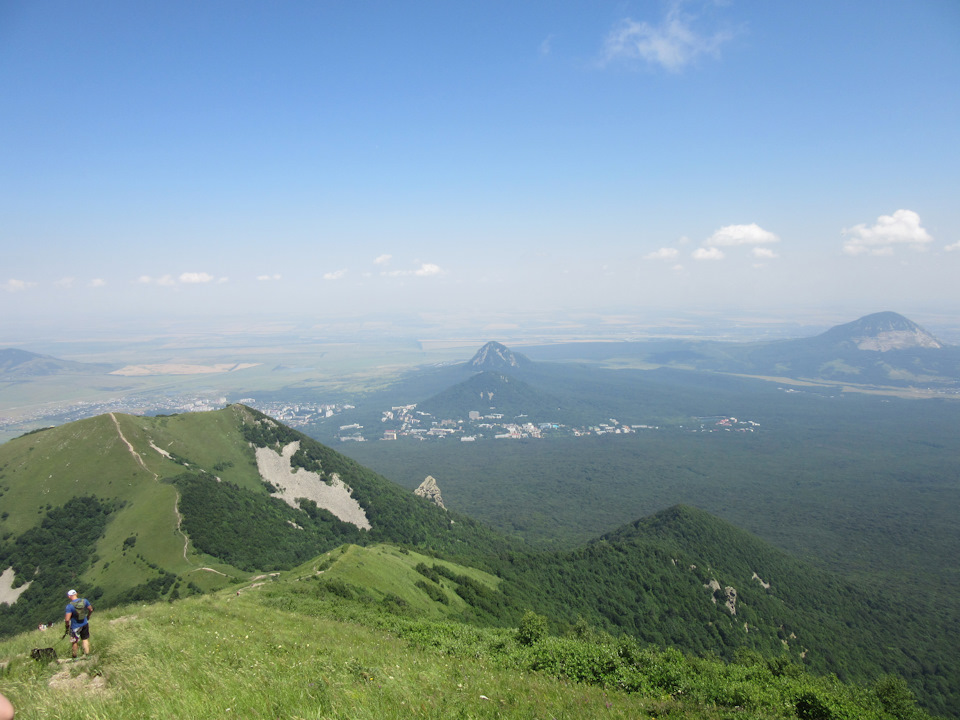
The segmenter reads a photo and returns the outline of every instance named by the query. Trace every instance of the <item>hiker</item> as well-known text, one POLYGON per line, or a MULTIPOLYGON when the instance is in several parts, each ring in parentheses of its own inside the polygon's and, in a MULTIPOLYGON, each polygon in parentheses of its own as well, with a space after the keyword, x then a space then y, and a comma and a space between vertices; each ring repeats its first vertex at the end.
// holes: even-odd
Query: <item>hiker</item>
POLYGON ((0 720, 13 720, 15 714, 14 707, 6 697, 0 694, 0 720))
POLYGON ((93 612, 93 606, 85 599, 79 599, 76 590, 70 589, 67 594, 68 602, 65 613, 65 621, 66 631, 70 633, 71 643, 71 652, 73 659, 78 657, 78 645, 82 639, 84 655, 89 655, 90 651, 89 632, 89 619, 93 612))

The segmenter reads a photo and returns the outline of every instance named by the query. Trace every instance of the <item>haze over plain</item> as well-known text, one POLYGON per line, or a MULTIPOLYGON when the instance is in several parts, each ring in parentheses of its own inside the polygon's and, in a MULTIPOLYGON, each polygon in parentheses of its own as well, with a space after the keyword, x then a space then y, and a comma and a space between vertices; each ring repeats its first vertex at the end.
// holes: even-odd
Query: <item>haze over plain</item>
POLYGON ((65 328, 104 331, 133 319, 144 331, 186 318, 266 317, 373 318, 402 315, 424 325, 512 328, 539 314, 558 324, 590 317, 607 328, 654 312, 709 312, 822 319, 822 327, 888 308, 933 326, 959 309, 955 280, 960 270, 960 7, 947 0, 796 4, 670 0, 666 2, 566 3, 288 3, 5 3, 0 11, 1 143, 5 149, 0 178, 0 345, 65 328))

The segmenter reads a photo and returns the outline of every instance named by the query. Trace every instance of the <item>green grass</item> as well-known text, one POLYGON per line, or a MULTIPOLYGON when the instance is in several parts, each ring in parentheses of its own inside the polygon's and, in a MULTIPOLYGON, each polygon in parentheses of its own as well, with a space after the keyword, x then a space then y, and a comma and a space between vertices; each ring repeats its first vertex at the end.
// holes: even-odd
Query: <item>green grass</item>
POLYGON ((16 706, 18 718, 98 719, 119 718, 378 718, 791 718, 799 716, 833 718, 888 718, 883 703, 903 709, 897 717, 920 717, 895 683, 871 689, 842 685, 834 679, 809 677, 796 666, 779 667, 755 657, 733 665, 684 657, 678 652, 639 648, 596 633, 564 638, 541 637, 522 645, 512 629, 484 629, 447 621, 431 621, 414 613, 392 614, 373 602, 350 602, 324 592, 322 581, 280 581, 236 593, 232 591, 167 603, 111 609, 94 614, 92 625, 93 656, 82 661, 43 665, 28 659, 31 647, 54 644, 62 656, 69 655, 65 640, 56 645, 57 631, 25 633, 0 643, 0 687, 16 706))
MULTIPOLYGON (((15 660, 3 678, 3 688, 18 710, 18 718, 218 718, 231 717, 333 718, 562 717, 639 717, 640 699, 592 688, 571 689, 557 680, 519 674, 482 660, 445 657, 434 650, 411 648, 407 642, 373 628, 328 617, 320 619, 274 610, 267 613, 257 601, 243 596, 182 601, 179 605, 132 609, 133 615, 96 617, 94 636, 97 659, 62 665, 71 676, 85 671, 102 674, 104 686, 100 691, 88 680, 80 681, 80 691, 62 692, 49 684, 58 667, 40 667, 28 660, 15 660)), ((1 646, 4 652, 28 653, 30 643, 22 636, 1 646)))
POLYGON ((468 609, 467 603, 456 593, 447 580, 441 580, 440 587, 447 599, 447 604, 434 602, 415 584, 426 579, 414 569, 419 564, 444 566, 458 575, 466 575, 494 591, 501 580, 495 576, 471 567, 440 560, 395 546, 383 544, 369 547, 347 545, 327 553, 320 558, 283 575, 283 577, 316 577, 326 581, 342 581, 371 599, 382 602, 385 598, 398 598, 413 611, 426 617, 439 618, 459 615, 468 609))

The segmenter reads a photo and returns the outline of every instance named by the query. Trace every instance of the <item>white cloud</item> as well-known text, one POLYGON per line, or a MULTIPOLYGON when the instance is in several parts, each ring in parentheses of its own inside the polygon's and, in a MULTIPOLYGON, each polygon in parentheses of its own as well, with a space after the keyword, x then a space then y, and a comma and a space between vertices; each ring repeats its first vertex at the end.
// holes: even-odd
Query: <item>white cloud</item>
POLYGON ((957 242, 949 245, 945 245, 944 249, 949 252, 949 251, 960 250, 960 241, 957 242))
POLYGON ((683 11, 683 0, 673 0, 668 6, 660 25, 652 25, 646 22, 638 22, 628 18, 621 20, 608 35, 604 44, 604 61, 621 59, 638 60, 661 66, 671 72, 678 72, 702 55, 716 55, 721 45, 731 39, 732 35, 727 32, 716 32, 711 35, 699 35, 693 28, 695 17, 683 11))
POLYGON ((709 248, 697 248, 692 254, 693 259, 698 260, 720 260, 725 257, 723 252, 718 247, 711 247, 709 248))
MULTIPOLYGON (((203 284, 216 281, 217 284, 223 284, 229 281, 229 277, 217 277, 205 272, 184 272, 177 277, 167 274, 155 278, 149 275, 142 275, 137 278, 137 283, 147 285, 153 284, 166 287, 174 286, 179 283, 184 284, 203 284)), ((97 279, 92 282, 90 286, 100 286, 106 283, 102 280, 97 279)))
POLYGON ((106 281, 100 278, 95 278, 90 281, 89 286, 95 288, 99 287, 103 287, 106 285, 106 281))
POLYGON ((774 234, 760 227, 756 223, 747 225, 731 225, 723 227, 716 231, 705 241, 704 246, 709 247, 723 247, 765 244, 779 242, 779 238, 774 234))
POLYGON ((389 264, 393 256, 389 254, 382 254, 373 260, 375 265, 384 265, 389 264))
POLYGON ((648 260, 672 260, 678 257, 679 252, 677 249, 665 247, 645 255, 643 259, 648 260))
POLYGON ((72 287, 75 281, 74 277, 64 277, 54 282, 54 285, 61 288, 67 289, 72 287))
POLYGON ((322 278, 325 280, 333 281, 342 279, 347 273, 347 269, 342 269, 334 271, 325 273, 322 278))
POLYGON ((271 275, 261 275, 257 276, 257 281, 277 281, 281 280, 281 274, 273 274, 271 275))
POLYGON ((385 272, 381 272, 381 275, 387 277, 404 277, 408 276, 427 277, 439 275, 445 273, 438 265, 430 263, 422 263, 419 268, 412 270, 397 270, 385 272))
POLYGON ((34 286, 37 283, 16 279, 9 279, 2 286, 7 292, 19 292, 34 286))
POLYGON ((148 275, 141 275, 136 282, 147 285, 154 284, 161 286, 172 286, 176 284, 176 280, 170 275, 169 274, 154 278, 148 275))
POLYGON ((423 263, 420 268, 414 271, 414 275, 421 277, 427 277, 441 274, 442 272, 441 268, 435 264, 427 263, 423 263))
POLYGON ((896 246, 905 246, 917 250, 922 250, 934 240, 921 225, 920 217, 915 211, 900 209, 890 215, 880 216, 870 228, 864 223, 842 231, 842 235, 847 237, 843 245, 843 253, 853 256, 865 254, 874 255, 892 255, 896 246))
POLYGON ((722 260, 727 256, 722 248, 750 247, 751 253, 755 258, 766 260, 777 258, 777 254, 770 248, 760 246, 780 242, 780 237, 754 223, 752 224, 730 225, 719 228, 702 243, 701 247, 694 250, 691 256, 696 260, 722 260))
POLYGON ((184 272, 179 277, 179 282, 186 284, 201 284, 210 282, 214 280, 213 276, 205 272, 184 272))

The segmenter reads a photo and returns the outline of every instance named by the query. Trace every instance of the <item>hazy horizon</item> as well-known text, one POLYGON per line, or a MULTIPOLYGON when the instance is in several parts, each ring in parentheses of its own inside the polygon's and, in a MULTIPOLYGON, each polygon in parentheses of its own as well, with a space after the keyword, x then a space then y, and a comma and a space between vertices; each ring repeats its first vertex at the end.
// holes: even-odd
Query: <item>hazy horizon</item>
POLYGON ((820 328, 891 309, 935 330, 953 328, 960 313, 960 130, 960 6, 944 1, 784 5, 753 1, 668 0, 593 4, 302 3, 276 4, 6 3, 0 11, 4 164, 0 174, 0 346, 22 346, 82 335, 162 334, 172 329, 294 324, 339 337, 348 334, 514 338, 570 332, 592 337, 622 337, 660 331, 668 323, 762 334, 760 328, 820 328))

